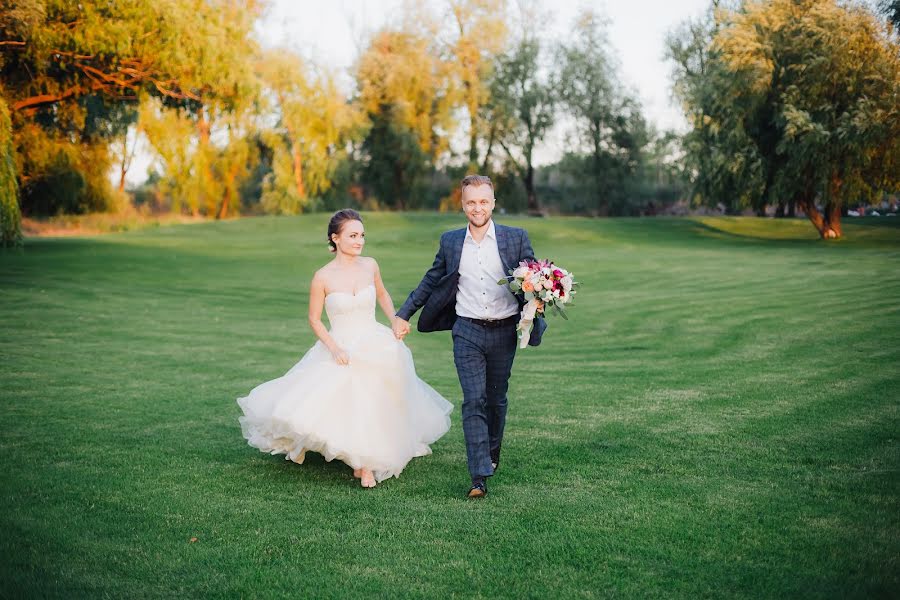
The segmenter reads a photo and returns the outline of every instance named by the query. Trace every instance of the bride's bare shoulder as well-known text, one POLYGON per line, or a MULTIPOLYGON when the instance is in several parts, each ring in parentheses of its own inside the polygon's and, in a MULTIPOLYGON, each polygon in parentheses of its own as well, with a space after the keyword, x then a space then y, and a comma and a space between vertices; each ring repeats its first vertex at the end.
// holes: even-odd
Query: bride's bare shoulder
POLYGON ((335 266, 332 260, 332 262, 327 263, 314 272, 311 282, 313 284, 324 285, 335 276, 335 266))

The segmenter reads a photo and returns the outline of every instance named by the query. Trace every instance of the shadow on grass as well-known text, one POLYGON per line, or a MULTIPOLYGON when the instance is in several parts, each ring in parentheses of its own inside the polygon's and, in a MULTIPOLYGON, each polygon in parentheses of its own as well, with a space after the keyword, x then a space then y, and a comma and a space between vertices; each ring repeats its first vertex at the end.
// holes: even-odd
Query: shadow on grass
POLYGON ((843 221, 844 238, 827 242, 822 240, 807 219, 786 219, 780 220, 752 217, 699 217, 685 220, 690 223, 694 234, 704 237, 726 240, 782 244, 790 247, 815 245, 840 246, 850 245, 871 247, 900 245, 900 224, 897 219, 885 218, 871 218, 843 221))

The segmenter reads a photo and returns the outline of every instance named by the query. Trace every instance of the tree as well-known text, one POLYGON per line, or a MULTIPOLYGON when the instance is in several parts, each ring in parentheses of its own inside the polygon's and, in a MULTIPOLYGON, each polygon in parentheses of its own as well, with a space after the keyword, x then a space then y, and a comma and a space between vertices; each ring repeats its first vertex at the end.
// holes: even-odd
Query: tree
MULTIPOLYGON (((111 192, 104 176, 111 162, 109 143, 122 140, 134 120, 139 96, 160 97, 164 106, 175 108, 194 119, 200 146, 208 145, 211 114, 224 114, 253 93, 250 65, 255 50, 249 36, 257 10, 256 1, 216 0, 188 3, 171 0, 128 0, 114 3, 91 1, 72 3, 61 0, 4 0, 0 20, 0 79, 13 114, 13 135, 16 140, 18 175, 23 201, 58 210, 53 196, 40 198, 39 190, 51 191, 59 180, 83 181, 81 197, 75 202, 80 209, 98 210, 108 206, 111 192)), ((211 164, 205 171, 195 170, 194 175, 214 182, 211 164)), ((198 185, 198 192, 205 193, 210 186, 198 185)), ((220 206, 220 198, 206 202, 220 206)))
POLYGON ((273 50, 266 53, 260 61, 258 70, 266 88, 274 98, 279 120, 278 126, 263 137, 274 151, 273 170, 264 187, 262 202, 268 212, 291 213, 301 212, 310 202, 310 196, 316 197, 330 189, 335 170, 340 161, 346 158, 346 147, 362 129, 365 117, 338 90, 333 78, 324 73, 315 74, 295 55, 283 50, 273 50))
POLYGON ((1 94, 0 97, 0 247, 15 246, 21 244, 21 217, 18 198, 18 189, 13 148, 12 131, 8 108, 1 94))
POLYGON ((147 137, 160 163, 160 171, 164 174, 159 183, 163 197, 168 199, 170 209, 176 211, 186 208, 194 215, 200 215, 200 195, 197 189, 197 179, 194 175, 194 166, 199 147, 192 140, 195 130, 195 125, 185 109, 175 108, 166 108, 158 98, 149 98, 141 104, 139 121, 141 129, 147 137))
POLYGON ((684 173, 692 188, 693 204, 721 205, 731 211, 750 205, 760 210, 762 206, 762 161, 752 140, 746 135, 741 111, 722 111, 721 107, 733 77, 720 59, 720 51, 711 44, 720 26, 713 15, 720 3, 713 1, 710 11, 701 18, 688 20, 667 36, 667 56, 673 64, 673 93, 681 102, 691 128, 682 138, 684 173))
POLYGON ((414 199, 412 190, 449 147, 449 139, 454 130, 452 83, 449 66, 441 59, 428 39, 414 32, 384 30, 377 34, 359 60, 356 70, 358 90, 357 101, 371 124, 362 144, 364 159, 362 177, 381 203, 401 210, 410 206, 414 199))
POLYGON ((890 21, 895 29, 900 29, 900 0, 880 0, 879 4, 878 4, 880 12, 890 21))
POLYGON ((47 118, 40 112, 32 118, 25 117, 21 112, 12 114, 13 136, 22 214, 33 216, 102 211, 115 208, 117 200, 108 179, 111 158, 109 150, 109 141, 127 128, 134 115, 118 110, 119 103, 100 96, 85 96, 77 100, 76 105, 81 114, 79 121, 47 118))
POLYGON ((532 214, 540 214, 541 210, 534 184, 535 168, 533 162, 534 148, 545 136, 554 122, 555 98, 552 84, 541 77, 540 61, 541 44, 533 35, 526 33, 515 44, 512 49, 498 58, 491 85, 491 97, 489 109, 498 124, 502 124, 504 129, 495 131, 496 139, 508 157, 510 166, 521 180, 526 190, 528 210, 532 214))
POLYGON ((220 67, 235 62, 229 58, 244 51, 243 45, 257 10, 256 3, 231 0, 207 0, 197 3, 186 3, 175 0, 130 0, 118 3, 94 2, 71 3, 65 0, 4 0, 4 16, 0 21, 5 56, 2 73, 12 100, 11 109, 31 114, 54 105, 59 111, 71 106, 80 96, 101 95, 115 99, 135 99, 140 90, 177 101, 199 101, 222 80, 208 77, 214 71, 230 84, 235 78, 220 67))
POLYGON ((488 140, 482 165, 489 160, 492 147, 489 122, 485 118, 485 108, 489 101, 489 83, 494 61, 505 45, 507 34, 505 14, 505 2, 501 0, 450 0, 449 7, 455 27, 455 38, 449 43, 452 60, 453 73, 469 120, 468 129, 469 146, 467 168, 469 172, 484 172, 483 168, 479 169, 479 141, 488 140))
POLYGON ((732 84, 723 90, 718 109, 709 116, 727 122, 739 119, 762 161, 765 182, 762 197, 768 204, 787 197, 801 207, 823 238, 841 237, 841 209, 851 198, 875 199, 881 192, 900 188, 900 48, 885 26, 864 5, 841 3, 831 0, 769 0, 765 2, 745 2, 740 10, 720 11, 721 27, 712 40, 732 84), (815 203, 818 197, 824 205, 824 213, 820 213, 815 203))
POLYGON ((560 69, 557 86, 560 99, 568 109, 576 124, 576 139, 581 139, 589 156, 587 175, 594 183, 597 211, 601 214, 609 213, 611 200, 618 205, 625 205, 626 181, 637 172, 641 164, 643 147, 650 143, 646 123, 641 114, 639 104, 621 89, 617 82, 614 60, 602 22, 595 12, 586 10, 577 18, 571 43, 561 45, 559 52, 560 69))

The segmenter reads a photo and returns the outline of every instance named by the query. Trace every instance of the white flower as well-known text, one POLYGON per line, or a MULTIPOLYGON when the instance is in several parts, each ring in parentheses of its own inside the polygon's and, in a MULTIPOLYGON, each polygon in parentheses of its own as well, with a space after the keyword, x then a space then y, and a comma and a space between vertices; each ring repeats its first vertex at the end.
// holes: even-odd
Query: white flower
POLYGON ((571 289, 573 281, 572 276, 568 274, 561 279, 561 283, 564 289, 568 293, 571 289))
POLYGON ((515 269, 513 273, 513 277, 520 279, 525 279, 528 274, 530 274, 530 269, 525 266, 520 266, 515 269))

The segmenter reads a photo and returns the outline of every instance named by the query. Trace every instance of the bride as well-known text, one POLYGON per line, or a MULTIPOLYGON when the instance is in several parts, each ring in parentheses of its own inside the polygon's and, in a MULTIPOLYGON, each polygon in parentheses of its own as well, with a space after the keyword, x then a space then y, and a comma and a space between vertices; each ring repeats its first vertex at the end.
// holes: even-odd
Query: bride
POLYGON ((399 475, 411 458, 430 454, 429 445, 449 430, 452 405, 416 375, 410 351, 392 332, 375 320, 375 300, 393 323, 395 310, 390 295, 384 287, 376 260, 361 256, 366 234, 359 213, 348 208, 334 214, 328 226, 328 241, 335 258, 315 273, 310 288, 309 322, 319 341, 283 377, 261 384, 237 402, 245 415, 238 419, 247 442, 265 453, 286 454, 286 458, 301 464, 308 449, 322 454, 328 462, 336 458, 353 468, 363 487, 374 487, 378 481, 399 475), (321 319, 323 306, 332 329, 326 329, 321 319))

